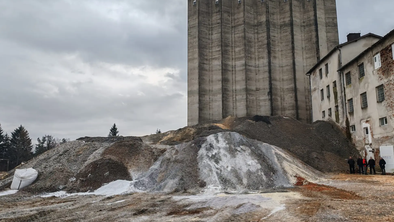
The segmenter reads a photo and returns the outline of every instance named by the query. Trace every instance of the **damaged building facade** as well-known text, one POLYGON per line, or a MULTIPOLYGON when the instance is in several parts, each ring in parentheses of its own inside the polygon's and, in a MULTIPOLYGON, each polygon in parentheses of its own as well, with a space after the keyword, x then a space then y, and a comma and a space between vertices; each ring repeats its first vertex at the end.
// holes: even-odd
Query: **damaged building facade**
MULTIPOLYGON (((353 141, 361 154, 370 157, 377 157, 381 155, 391 162, 394 155, 393 144, 394 146, 394 30, 383 37, 372 34, 368 34, 364 36, 356 36, 351 40, 346 43, 339 45, 308 72, 311 82, 312 105, 313 121, 320 120, 331 120, 336 122, 342 127, 350 131, 353 141), (326 76, 323 71, 326 64, 331 67, 330 74, 326 76)), ((394 165, 388 163, 388 168, 394 169, 394 165)))
POLYGON ((280 115, 293 117, 305 122, 311 121, 309 78, 304 74, 338 44, 338 34, 336 8, 335 0, 236 0, 188 0, 188 126, 222 119, 228 116, 243 117, 258 115, 280 115))

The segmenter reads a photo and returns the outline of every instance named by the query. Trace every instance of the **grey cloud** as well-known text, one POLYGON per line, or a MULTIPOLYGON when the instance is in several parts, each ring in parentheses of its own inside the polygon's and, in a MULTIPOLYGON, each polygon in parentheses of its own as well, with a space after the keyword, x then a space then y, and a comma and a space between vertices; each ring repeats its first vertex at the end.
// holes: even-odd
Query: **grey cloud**
POLYGON ((130 1, 129 6, 135 12, 140 8, 152 10, 144 12, 145 16, 149 16, 152 21, 146 21, 127 16, 127 12, 121 12, 120 21, 114 20, 91 9, 92 3, 88 4, 80 1, 49 1, 44 4, 40 1, 25 1, 0 2, 0 7, 8 13, 0 13, 0 35, 10 41, 17 42, 26 46, 60 53, 68 53, 79 52, 87 61, 105 61, 114 63, 118 62, 139 65, 144 64, 160 66, 178 66, 177 62, 184 56, 186 42, 184 34, 186 30, 185 22, 179 19, 179 15, 174 13, 174 9, 179 10, 185 16, 186 2, 180 1, 153 1, 157 3, 138 3, 138 1, 130 1), (160 56, 163 52, 167 56, 160 56), (167 3, 170 7, 166 10, 167 3))

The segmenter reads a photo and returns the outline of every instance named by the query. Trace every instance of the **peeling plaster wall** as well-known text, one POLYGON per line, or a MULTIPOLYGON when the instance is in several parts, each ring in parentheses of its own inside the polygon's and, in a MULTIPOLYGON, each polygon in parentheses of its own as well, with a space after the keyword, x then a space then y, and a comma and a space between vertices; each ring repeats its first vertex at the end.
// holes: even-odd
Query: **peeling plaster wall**
POLYGON ((358 149, 362 151, 366 143, 365 138, 366 138, 365 133, 362 128, 362 123, 370 123, 372 139, 372 148, 377 149, 383 145, 394 145, 394 62, 392 48, 392 44, 394 44, 394 33, 393 33, 382 41, 381 41, 344 69, 344 73, 351 71, 352 81, 352 85, 346 88, 346 92, 347 98, 353 98, 354 106, 354 114, 348 114, 350 123, 350 125, 355 125, 356 131, 351 134, 358 149), (377 102, 377 96, 376 87, 383 84, 384 86, 385 101, 381 102, 377 102), (367 93, 368 104, 367 108, 361 109, 361 101, 360 94, 365 92, 367 93), (374 64, 374 56, 379 52, 381 56, 381 66, 379 69, 375 69, 374 64), (359 76, 358 65, 364 62, 365 72, 365 76, 360 79, 359 76), (387 117, 387 125, 380 126, 379 118, 387 117))
MULTIPOLYGON (((343 127, 345 127, 346 114, 345 111, 344 102, 345 98, 343 93, 344 89, 342 86, 343 80, 337 70, 344 64, 348 63, 362 52, 378 41, 379 39, 375 37, 365 37, 358 40, 342 46, 337 49, 329 56, 321 61, 320 62, 321 64, 314 69, 311 74, 311 80, 312 108, 312 121, 323 120, 331 120, 335 122, 337 120, 335 115, 336 108, 338 108, 338 124, 343 127), (325 72, 325 64, 328 64, 329 72, 327 76, 325 72), (320 90, 324 89, 324 99, 321 100, 320 90), (330 93, 330 97, 327 97, 327 86, 329 86, 330 93), (322 69, 323 74, 321 79, 320 79, 319 69, 322 69), (328 111, 331 107, 332 113, 331 117, 328 115, 328 111), (334 89, 334 80, 336 82, 336 94, 334 89), (326 114, 323 119, 322 113, 324 110, 326 114), (334 98, 337 93, 337 99, 334 98)), ((356 77, 352 75, 352 80, 356 81, 356 77)), ((347 88, 352 86, 344 86, 347 88)))

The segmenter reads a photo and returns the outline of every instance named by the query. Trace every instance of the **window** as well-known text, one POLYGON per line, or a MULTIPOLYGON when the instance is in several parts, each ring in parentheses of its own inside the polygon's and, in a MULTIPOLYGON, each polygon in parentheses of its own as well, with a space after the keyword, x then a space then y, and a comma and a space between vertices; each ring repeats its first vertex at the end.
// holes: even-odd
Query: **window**
POLYGON ((330 98, 330 87, 328 84, 326 87, 327 98, 330 98))
POLYGON ((377 69, 381 67, 381 60, 380 53, 379 53, 375 55, 374 58, 374 65, 375 69, 377 69))
POLYGON ((328 116, 331 117, 332 115, 332 109, 330 107, 328 110, 328 116))
POLYGON ((322 89, 320 91, 321 95, 321 99, 323 102, 324 98, 324 90, 322 89))
POLYGON ((356 130, 356 129, 355 125, 351 125, 350 127, 350 131, 353 132, 357 131, 356 130))
POLYGON ((353 113, 354 112, 353 99, 349 99, 348 102, 348 111, 349 113, 353 113))
POLYGON ((319 75, 321 80, 323 77, 322 68, 319 69, 319 75))
POLYGON ((360 79, 364 77, 365 76, 364 65, 362 62, 358 67, 359 69, 359 77, 360 79))
POLYGON ((325 65, 325 73, 327 77, 329 72, 328 64, 327 62, 325 65))
POLYGON ((334 81, 333 84, 333 88, 336 88, 337 86, 336 81, 334 81))
POLYGON ((380 117, 379 122, 380 126, 387 125, 387 118, 385 117, 381 118, 380 117))
POLYGON ((376 86, 377 101, 379 103, 383 102, 385 100, 384 91, 384 87, 385 86, 381 85, 377 87, 376 86))
POLYGON ((394 44, 392 44, 392 54, 394 60, 394 44))
POLYGON ((363 92, 360 96, 361 100, 361 108, 363 109, 368 107, 367 99, 367 95, 365 91, 364 94, 363 92))
POLYGON ((349 72, 348 71, 345 75, 346 85, 348 85, 346 86, 351 85, 351 73, 349 72))
POLYGON ((336 106, 335 107, 335 120, 338 124, 339 122, 339 109, 338 105, 336 106))
POLYGON ((325 118, 325 111, 322 111, 322 118, 325 118))

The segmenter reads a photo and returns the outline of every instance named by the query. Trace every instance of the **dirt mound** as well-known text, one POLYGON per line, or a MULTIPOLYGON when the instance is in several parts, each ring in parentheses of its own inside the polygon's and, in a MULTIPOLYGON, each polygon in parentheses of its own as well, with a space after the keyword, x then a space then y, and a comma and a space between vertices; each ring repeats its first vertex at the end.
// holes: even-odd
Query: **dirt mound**
POLYGON ((134 188, 145 191, 156 191, 173 192, 186 190, 192 192, 197 191, 204 187, 204 192, 234 192, 263 190, 287 187, 291 187, 297 181, 295 176, 300 175, 311 180, 317 180, 322 177, 322 174, 293 157, 292 155, 281 149, 258 141, 246 138, 239 134, 234 132, 222 132, 205 137, 201 137, 189 143, 184 143, 169 149, 150 169, 147 173, 139 178, 135 178, 134 188))
POLYGON ((205 124, 188 127, 169 132, 158 139, 154 140, 152 136, 144 137, 144 141, 149 141, 155 144, 167 144, 172 145, 184 142, 188 142, 200 137, 204 137, 221 132, 237 132, 249 138, 280 147, 288 151, 301 160, 311 166, 323 172, 344 172, 348 170, 347 160, 349 156, 358 157, 359 153, 352 143, 346 137, 339 127, 333 123, 322 121, 318 121, 312 124, 303 123, 292 118, 277 116, 272 117, 264 116, 255 116, 252 118, 239 118, 229 117, 221 121, 210 124, 205 124))
MULTIPOLYGON (((106 183, 119 179, 133 180, 134 189, 146 191, 161 191, 170 192, 187 190, 191 192, 199 192, 201 189, 238 192, 242 190, 261 190, 291 186, 296 183, 295 175, 312 180, 322 177, 320 173, 312 168, 325 172, 334 172, 347 170, 346 160, 350 154, 356 157, 357 151, 338 128, 333 124, 326 122, 318 122, 311 125, 302 123, 294 119, 282 117, 262 117, 256 116, 251 119, 230 117, 218 122, 182 128, 177 130, 143 137, 86 137, 64 144, 37 157, 25 164, 23 168, 31 167, 38 170, 39 174, 38 180, 26 190, 34 192, 67 190, 68 191, 83 191, 95 189, 106 183)), ((12 173, 6 179, 0 182, 0 187, 11 181, 12 173)))
POLYGON ((111 182, 115 180, 130 180, 132 179, 130 175, 126 166, 120 162, 112 159, 107 158, 103 158, 93 162, 89 164, 80 171, 76 176, 76 180, 77 184, 73 186, 76 191, 81 192, 92 191, 100 188, 103 184, 111 182))
POLYGON ((101 155, 102 158, 109 158, 119 162, 123 164, 129 171, 132 177, 136 177, 143 172, 146 172, 161 155, 165 152, 166 148, 152 148, 151 146, 147 145, 142 142, 141 138, 137 138, 133 140, 124 141, 120 141, 115 143, 106 149, 101 155))
POLYGON ((301 160, 311 166, 323 172, 342 172, 347 170, 348 168, 346 159, 350 156, 359 156, 358 151, 356 149, 337 126, 329 122, 318 121, 313 124, 306 124, 290 118, 282 117, 270 117, 270 124, 263 122, 256 122, 249 120, 241 121, 235 126, 233 130, 242 134, 249 138, 254 139, 280 147, 289 151, 301 160))

